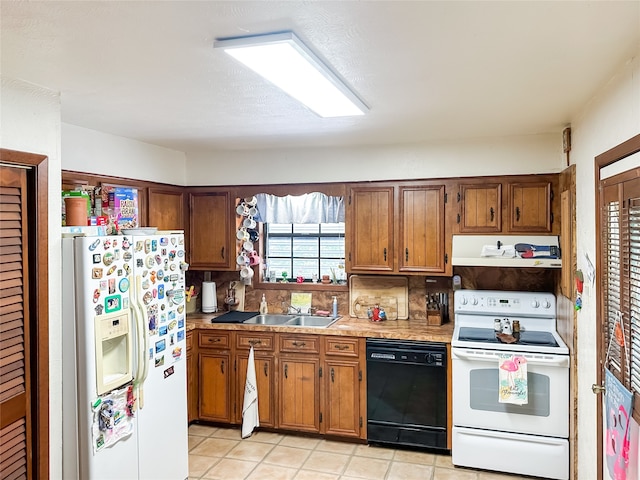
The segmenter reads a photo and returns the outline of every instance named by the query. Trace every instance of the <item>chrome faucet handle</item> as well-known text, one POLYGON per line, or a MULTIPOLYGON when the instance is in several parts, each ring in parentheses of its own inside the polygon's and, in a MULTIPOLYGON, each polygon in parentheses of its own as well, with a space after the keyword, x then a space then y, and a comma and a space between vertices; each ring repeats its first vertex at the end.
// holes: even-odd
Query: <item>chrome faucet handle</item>
POLYGON ((311 307, 313 306, 309 307, 308 312, 311 316, 312 315, 317 311, 317 307, 311 307))

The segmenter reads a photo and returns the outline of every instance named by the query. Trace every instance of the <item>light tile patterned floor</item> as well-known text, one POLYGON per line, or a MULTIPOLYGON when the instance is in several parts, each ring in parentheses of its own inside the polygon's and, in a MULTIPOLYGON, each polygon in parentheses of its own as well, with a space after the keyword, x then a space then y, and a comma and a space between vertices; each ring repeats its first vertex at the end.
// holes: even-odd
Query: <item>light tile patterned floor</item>
POLYGON ((288 435, 257 431, 249 438, 242 440, 239 429, 210 427, 201 425, 190 425, 189 430, 189 458, 190 480, 390 480, 515 480, 531 478, 453 467, 450 456, 414 451, 392 449, 292 435, 288 435))

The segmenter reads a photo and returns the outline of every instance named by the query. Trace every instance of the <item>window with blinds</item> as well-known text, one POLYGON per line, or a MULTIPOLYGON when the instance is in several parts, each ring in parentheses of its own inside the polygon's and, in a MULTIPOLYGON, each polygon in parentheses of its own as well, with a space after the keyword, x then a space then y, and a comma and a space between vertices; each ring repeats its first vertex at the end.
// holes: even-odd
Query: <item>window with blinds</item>
MULTIPOLYGON (((640 178, 628 179, 629 175, 617 180, 613 177, 602 182, 602 239, 602 302, 604 325, 604 343, 606 367, 630 390, 636 393, 640 392, 640 178)), ((640 418, 640 405, 637 404, 638 396, 634 394, 634 417, 640 418)))

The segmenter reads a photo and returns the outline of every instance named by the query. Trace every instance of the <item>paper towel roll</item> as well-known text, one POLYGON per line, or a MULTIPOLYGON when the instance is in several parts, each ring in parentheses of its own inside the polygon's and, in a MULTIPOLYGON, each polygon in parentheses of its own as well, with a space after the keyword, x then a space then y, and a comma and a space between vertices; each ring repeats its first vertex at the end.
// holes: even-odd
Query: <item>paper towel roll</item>
POLYGON ((217 301, 216 286, 215 282, 203 282, 202 287, 201 299, 202 301, 202 313, 212 313, 217 311, 217 301))

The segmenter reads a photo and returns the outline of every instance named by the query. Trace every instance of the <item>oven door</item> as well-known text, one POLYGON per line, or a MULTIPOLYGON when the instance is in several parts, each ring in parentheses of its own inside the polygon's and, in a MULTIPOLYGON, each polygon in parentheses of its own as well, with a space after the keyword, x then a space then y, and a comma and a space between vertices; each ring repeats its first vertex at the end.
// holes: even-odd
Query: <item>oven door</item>
POLYGON ((504 351, 480 350, 461 348, 452 348, 452 379, 453 425, 459 426, 518 433, 567 438, 569 427, 569 357, 565 355, 540 354, 504 351), (499 402, 499 363, 501 354, 525 356, 527 363, 528 404, 520 405, 499 402))

